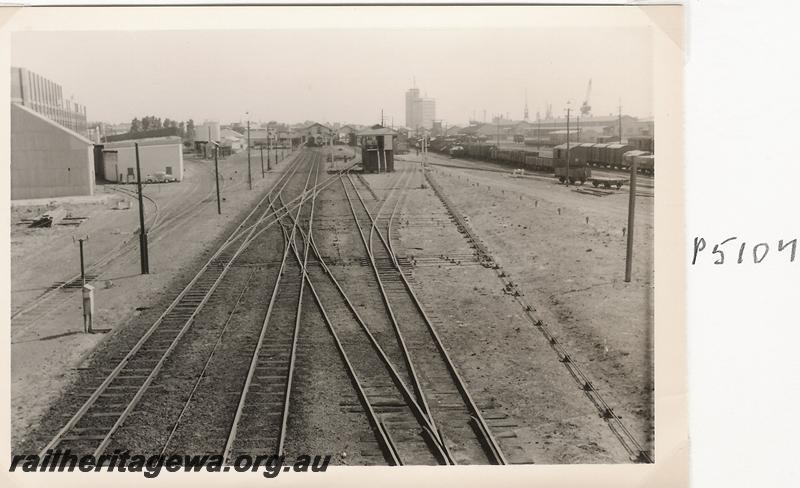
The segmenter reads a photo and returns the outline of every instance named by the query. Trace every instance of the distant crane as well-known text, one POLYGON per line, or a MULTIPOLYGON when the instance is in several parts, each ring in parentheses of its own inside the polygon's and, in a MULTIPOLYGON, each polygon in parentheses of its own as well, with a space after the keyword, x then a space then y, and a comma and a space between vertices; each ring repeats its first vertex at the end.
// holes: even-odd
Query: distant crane
POLYGON ((585 98, 580 108, 581 115, 585 117, 590 116, 591 110, 590 99, 592 83, 591 78, 588 83, 587 89, 586 93, 585 98))

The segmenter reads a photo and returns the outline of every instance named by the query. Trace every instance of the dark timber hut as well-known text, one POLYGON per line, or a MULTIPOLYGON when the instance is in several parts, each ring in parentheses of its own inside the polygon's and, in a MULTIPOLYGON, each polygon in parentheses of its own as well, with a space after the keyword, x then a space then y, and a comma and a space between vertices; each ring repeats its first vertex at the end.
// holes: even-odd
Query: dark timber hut
POLYGON ((394 171, 394 162, 393 153, 394 141, 397 135, 395 131, 382 127, 378 126, 373 128, 364 130, 357 133, 358 138, 361 146, 363 167, 365 172, 378 173, 394 171))

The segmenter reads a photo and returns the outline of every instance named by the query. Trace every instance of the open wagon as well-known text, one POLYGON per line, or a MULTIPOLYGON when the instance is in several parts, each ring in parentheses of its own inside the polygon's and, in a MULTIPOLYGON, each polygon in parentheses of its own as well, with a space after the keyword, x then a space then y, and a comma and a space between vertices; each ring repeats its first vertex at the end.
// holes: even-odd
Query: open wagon
POLYGON ((593 177, 588 179, 592 184, 595 187, 603 186, 605 188, 610 188, 614 185, 619 190, 628 180, 624 178, 593 177))

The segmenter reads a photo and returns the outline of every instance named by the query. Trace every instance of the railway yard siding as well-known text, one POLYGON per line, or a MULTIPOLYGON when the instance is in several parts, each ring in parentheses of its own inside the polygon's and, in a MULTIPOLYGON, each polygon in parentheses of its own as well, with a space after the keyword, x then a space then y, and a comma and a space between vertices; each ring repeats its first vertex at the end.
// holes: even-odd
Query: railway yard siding
MULTIPOLYGON (((33 376, 17 362, 16 402, 21 405, 48 380, 60 388, 40 402, 38 415, 15 414, 31 423, 17 433, 14 449, 38 450, 54 446, 99 452, 129 449, 139 452, 252 454, 330 452, 333 464, 409 464, 608 463, 631 462, 630 446, 620 441, 592 399, 602 393, 617 420, 642 442, 645 460, 652 454, 652 307, 634 315, 626 311, 652 299, 652 227, 652 199, 643 198, 637 223, 637 257, 632 284, 620 282, 621 223, 624 219, 624 194, 612 191, 602 197, 575 193, 547 178, 510 178, 503 172, 418 164, 412 156, 397 161, 395 173, 354 175, 343 165, 327 165, 322 150, 303 149, 251 193, 242 188, 229 194, 240 216, 222 220, 173 210, 172 216, 188 216, 180 239, 163 238, 158 248, 168 249, 150 262, 159 271, 147 277, 135 276, 135 258, 111 262, 122 284, 104 289, 103 299, 121 316, 98 347, 76 334, 76 355, 58 355, 59 365, 71 373, 54 381, 52 369, 33 376), (570 373, 578 363, 593 387, 587 391, 570 373), (567 367, 547 334, 555 336, 573 361, 567 367), (206 235, 178 259, 187 238, 206 235)), ((47 351, 47 332, 57 333, 57 323, 44 318, 36 329, 19 332, 18 350, 47 351)))
POLYGON ((652 369, 653 285, 652 261, 653 257, 653 198, 641 197, 637 198, 633 282, 623 283, 625 250, 622 228, 626 224, 627 192, 601 197, 577 194, 546 180, 530 179, 513 179, 499 173, 474 171, 436 166, 431 174, 469 220, 471 225, 488 246, 494 258, 519 286, 528 302, 532 304, 579 364, 589 369, 589 375, 612 400, 613 408, 622 416, 641 442, 652 449, 652 409, 653 373, 652 369), (519 211, 506 211, 511 200, 519 211))

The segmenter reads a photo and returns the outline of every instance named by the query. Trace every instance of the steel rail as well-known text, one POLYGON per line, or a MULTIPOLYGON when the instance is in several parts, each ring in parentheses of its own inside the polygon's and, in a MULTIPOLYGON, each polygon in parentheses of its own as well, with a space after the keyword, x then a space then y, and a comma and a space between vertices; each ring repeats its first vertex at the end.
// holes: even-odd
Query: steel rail
MULTIPOLYGON (((12 319, 30 312, 50 297, 56 292, 62 290, 66 284, 73 282, 80 278, 81 274, 76 274, 56 287, 50 288, 40 295, 18 309, 12 313, 10 318, 12 319)), ((87 267, 87 271, 92 271, 109 263, 113 260, 126 255, 134 249, 132 245, 136 240, 129 239, 122 242, 87 267)), ((171 221, 188 215, 202 208, 202 203, 210 196, 214 194, 213 190, 201 201, 201 205, 193 205, 182 210, 178 214, 169 216, 157 225, 151 223, 149 230, 154 231, 163 226, 166 221, 171 221)), ((108 186, 113 191, 117 191, 126 195, 136 197, 136 192, 116 186, 108 186)), ((34 321, 13 332, 12 337, 28 329, 37 319, 34 319, 34 321)), ((165 233, 160 233, 150 242, 155 242, 163 237, 165 233)), ((143 198, 150 200, 158 208, 157 202, 148 196, 143 194, 143 198)))
MULTIPOLYGON (((235 234, 231 236, 228 242, 225 243, 223 247, 227 247, 240 238, 248 231, 252 228, 256 227, 263 222, 259 221, 247 227, 242 229, 235 234)), ((330 177, 318 185, 317 192, 321 191, 338 180, 338 176, 336 175, 330 177)), ((288 202, 289 205, 299 205, 303 203, 308 196, 299 195, 288 202)), ((276 220, 284 217, 291 212, 285 211, 282 212, 276 211, 264 217, 275 217, 276 220)), ((350 170, 355 164, 340 171, 341 172, 350 170)), ((253 235, 253 237, 257 237, 261 232, 259 229, 259 232, 253 235)))
MULTIPOLYGON (((348 191, 345 189, 346 196, 355 220, 373 270, 384 303, 391 320, 396 335, 400 344, 403 355, 404 361, 411 377, 413 386, 421 406, 431 420, 431 427, 434 432, 437 432, 435 425, 413 365, 404 339, 395 315, 388 298, 383 282, 378 271, 372 245, 372 237, 376 224, 372 220, 369 241, 366 240, 364 236, 348 191)), ((401 182, 404 175, 402 173, 397 179, 396 184, 392 186, 389 194, 382 201, 378 207, 377 211, 380 212, 385 204, 394 193, 394 191, 401 182)), ((360 196, 350 175, 348 174, 348 180, 351 185, 360 199, 360 196)), ((361 201, 366 212, 367 208, 365 202, 361 201)), ((371 217, 368 210, 367 215, 371 217)), ((394 258, 389 254, 390 259, 394 258)))
MULTIPOLYGON (((184 324, 176 336, 172 341, 155 366, 150 372, 144 382, 139 388, 134 397, 127 405, 114 424, 94 452, 94 456, 98 458, 106 448, 115 432, 124 422, 133 410, 140 400, 149 386, 158 374, 172 352, 177 346, 184 334, 188 331, 196 316, 203 308, 217 288, 235 260, 249 245, 249 241, 245 241, 237 250, 231 258, 225 265, 219 275, 184 324)), ((285 182, 282 188, 286 186, 285 182)))
MULTIPOLYGON (((339 177, 335 176, 321 183, 315 188, 313 193, 306 192, 306 194, 303 198, 297 197, 291 200, 288 206, 283 209, 271 213, 270 216, 276 216, 275 220, 270 221, 266 226, 249 236, 246 242, 248 245, 271 227, 280 221, 280 219, 287 217, 291 217, 291 210, 293 210, 304 204, 311 197, 307 195, 315 195, 323 191, 335 181, 339 177)), ((247 228, 253 228, 259 224, 255 224, 247 228)), ((234 239, 234 240, 238 239, 238 236, 234 239)))
MULTIPOLYGON (((378 284, 382 300, 386 308, 402 351, 405 365, 409 373, 416 396, 427 416, 430 417, 430 413, 427 404, 405 344, 402 333, 399 329, 396 317, 389 301, 382 281, 379 274, 371 244, 371 233, 369 242, 365 237, 360 223, 348 191, 344 183, 344 178, 342 178, 342 185, 355 222, 360 236, 370 262, 373 273, 378 284)), ((378 211, 382 208, 391 196, 395 185, 389 193, 378 205, 378 211)), ((347 179, 355 191, 355 186, 349 173, 347 179)), ((398 185, 403 175, 400 175, 397 179, 396 183, 398 185)), ((374 229, 374 222, 372 226, 374 229)))
MULTIPOLYGON (((431 433, 433 428, 430 424, 401 378, 391 361, 382 349, 342 288, 322 258, 314 240, 313 233, 310 226, 308 236, 300 227, 301 236, 309 246, 323 270, 334 285, 350 311, 369 339, 372 346, 387 369, 393 382, 405 400, 415 418, 426 432, 431 433)), ((376 434, 383 453, 390 465, 401 465, 402 461, 395 445, 385 426, 376 413, 353 367, 318 294, 310 277, 305 272, 305 278, 327 325, 334 338, 340 353, 348 368, 348 373, 355 385, 361 401, 367 411, 369 420, 376 434)), ((434 442, 433 447, 437 450, 434 454, 441 462, 445 462, 447 458, 445 453, 439 444, 434 442)), ((293 250, 296 258, 300 264, 299 255, 293 243, 293 250)))
MULTIPOLYGON (((377 234, 387 251, 392 257, 392 261, 401 279, 415 306, 423 318, 428 330, 433 338, 438 350, 444 359, 445 364, 453 378, 454 382, 472 415, 479 427, 478 431, 484 433, 486 437, 482 440, 489 448, 488 453, 495 463, 505 465, 507 461, 480 411, 468 391, 452 360, 446 350, 436 330, 398 263, 392 247, 384 237, 380 229, 377 229, 377 234)), ((353 185, 357 195, 372 223, 376 226, 377 218, 373 218, 359 192, 353 185)), ((391 234, 391 227, 387 228, 387 234, 391 234)), ((391 219, 388 226, 391 226, 391 219)))
MULTIPOLYGON (((399 390, 408 404, 418 421, 424 428, 433 429, 426 416, 420 408, 413 394, 405 384, 396 368, 371 331, 342 287, 340 283, 335 277, 325 261, 315 242, 313 232, 310 236, 311 244, 311 248, 316 258, 324 272, 335 286, 339 294, 345 302, 349 311, 354 317, 364 333, 367 336, 372 347, 379 356, 379 358, 386 366, 391 376, 392 381, 399 390)), ((307 238, 301 227, 300 231, 303 238, 307 238)))
MULTIPOLYGON (((652 457, 648 451, 644 449, 605 400, 586 375, 542 320, 536 318, 533 314, 534 309, 519 296, 512 297, 522 306, 525 314, 528 319, 541 333, 546 338, 549 345, 556 353, 559 359, 580 388, 595 407, 602 418, 606 421, 609 428, 617 438, 632 460, 642 463, 653 463, 652 457), (613 426, 615 422, 618 427, 613 426)), ((426 179, 444 205, 450 215, 463 223, 463 220, 434 178, 429 172, 425 172, 426 179)), ((470 241, 477 242, 477 237, 467 224, 463 224, 463 228, 470 241)), ((511 284, 498 275, 503 285, 511 284)), ((487 253, 485 258, 492 259, 487 253)))
POLYGON ((653 463, 652 457, 648 451, 644 449, 595 387, 592 382, 557 339, 549 330, 548 326, 540 320, 534 318, 529 309, 529 305, 525 304, 519 297, 515 297, 520 304, 525 308, 525 314, 544 336, 551 347, 556 353, 559 359, 576 382, 580 388, 599 413, 601 418, 605 420, 609 428, 629 455, 630 459, 638 463, 653 463))
MULTIPOLYGON (((77 424, 129 362, 139 351, 158 328, 167 315, 173 311, 176 306, 195 285, 208 269, 221 251, 218 251, 205 263, 191 281, 182 290, 167 308, 145 332, 137 342, 119 362, 70 419, 56 434, 40 452, 40 457, 46 455, 47 451, 58 445, 64 436, 68 432, 77 424)), ((193 320, 195 315, 206 302, 230 267, 231 260, 222 270, 200 304, 185 322, 183 327, 176 338, 180 338, 193 320)), ((152 371, 133 399, 127 406, 122 415, 126 418, 151 381, 156 371, 152 371)), ((279 185, 280 179, 248 214, 234 232, 244 226, 269 195, 279 185)), ((105 447, 114 431, 121 425, 119 419, 104 438, 100 447, 105 447)), ((242 245, 236 250, 234 257, 243 251, 246 246, 242 245)), ((165 354, 169 354, 175 346, 174 340, 165 354)), ((155 367, 159 369, 163 364, 164 356, 155 367)), ((101 453, 102 449, 98 448, 95 452, 96 456, 101 453)))
MULTIPOLYGON (((234 442, 236 438, 238 430, 238 425, 242 415, 247 395, 254 376, 256 367, 258 363, 258 358, 275 305, 290 248, 290 241, 285 240, 283 256, 273 288, 267 310, 263 321, 258 340, 253 352, 249 369, 242 390, 223 453, 223 458, 225 462, 229 462, 234 442)), ((296 221, 291 232, 290 240, 294 238, 297 227, 296 221)), ((307 190, 311 174, 310 171, 306 180, 304 192, 307 190)), ((298 206, 297 213, 298 217, 302 209, 304 200, 298 206)))
MULTIPOLYGON (((346 366, 346 370, 364 408, 371 426, 378 437, 378 443, 389 465, 398 466, 403 464, 396 447, 371 403, 350 359, 338 335, 327 311, 309 275, 304 272, 304 278, 307 283, 329 331, 333 338, 342 359, 346 366)), ((296 245, 292 244, 293 253, 297 262, 301 261, 296 245)))
MULTIPOLYGON (((169 444, 177 430, 181 421, 202 381, 218 347, 222 344, 223 337, 229 326, 236 311, 237 311, 245 293, 246 293, 255 274, 255 270, 253 270, 248 277, 247 281, 244 286, 234 305, 234 306, 225 323, 212 350, 209 355, 205 364, 189 395, 186 400, 182 409, 178 417, 175 422, 171 431, 161 450, 161 455, 165 454, 169 444)), ((294 170, 290 173, 290 176, 294 174, 296 170, 296 165, 294 170)), ((281 187, 285 188, 285 184, 281 187)))
MULTIPOLYGON (((293 334, 287 382, 284 395, 285 399, 281 420, 281 425, 279 442, 278 447, 278 456, 283 455, 283 448, 286 435, 287 426, 295 365, 296 361, 296 353, 302 315, 303 294, 306 282, 309 245, 306 241, 304 252, 304 258, 301 264, 301 282, 298 297, 294 329, 293 334)), ((308 228, 312 229, 317 192, 312 189, 316 187, 319 176, 319 170, 322 165, 320 153, 315 153, 316 165, 315 179, 311 192, 308 228)), ((293 239, 289 244, 294 250, 295 243, 293 239)), ((283 204, 282 194, 278 194, 279 199, 283 204)), ((297 226, 297 221, 292 223, 297 226)))
MULTIPOLYGON (((150 231, 157 227, 159 222, 160 216, 160 208, 157 201, 149 195, 145 195, 142 189, 142 195, 143 199, 147 200, 153 205, 155 209, 155 213, 151 222, 149 226, 146 226, 146 231, 150 231)), ((118 186, 111 186, 110 189, 112 190, 134 198, 138 197, 138 193, 136 191, 130 190, 126 188, 122 188, 118 186)))
MULTIPOLYGON (((395 334, 397 338, 404 361, 416 395, 416 401, 426 418, 429 428, 424 431, 433 436, 432 440, 445 454, 445 463, 450 464, 456 464, 450 453, 436 425, 435 420, 431 412, 414 367, 411 357, 396 316, 392 307, 376 264, 374 254, 367 241, 349 194, 342 178, 342 185, 362 241, 371 265, 372 270, 378 284, 381 296, 390 319, 395 334)), ((348 180, 358 195, 358 192, 349 174, 347 174, 348 180)), ((383 201, 379 208, 389 199, 383 201)))
MULTIPOLYGON (((465 386, 441 341, 430 320, 407 280, 396 257, 392 240, 392 233, 394 220, 399 199, 389 220, 387 228, 387 236, 384 244, 388 243, 388 249, 395 267, 403 280, 404 286, 412 297, 415 305, 424 318, 429 329, 436 341, 441 354, 445 357, 448 368, 456 379, 457 386, 464 397, 468 400, 473 420, 480 436, 482 444, 497 464, 508 464, 502 452, 497 441, 492 434, 480 411, 465 386)), ((409 178, 403 191, 402 199, 405 200, 406 190, 412 178, 409 178)), ((416 172, 416 167, 412 171, 412 177, 416 172)))
MULTIPOLYGON (((123 241, 98 259, 87 266, 86 272, 90 272, 107 264, 116 259, 126 255, 135 248, 132 244, 136 242, 133 238, 123 241)), ((58 286, 49 289, 10 315, 12 320, 18 316, 28 313, 56 292, 63 289, 69 283, 75 282, 82 277, 79 273, 66 280, 58 286)), ((203 205, 191 205, 174 215, 169 215, 159 221, 155 218, 148 228, 149 232, 154 232, 170 221, 176 220, 199 210, 203 205)), ((109 189, 131 196, 136 197, 136 192, 109 185, 109 189)), ((164 232, 158 234, 151 240, 151 244, 163 238, 169 231, 169 229, 164 232)), ((26 329, 34 323, 36 319, 13 333, 16 335, 26 329)), ((159 207, 156 201, 147 195, 143 195, 143 198, 150 200, 158 211, 159 207)), ((209 195, 214 195, 212 191, 209 195)), ((205 202, 206 197, 201 202, 205 202)), ((90 282, 95 280, 86 280, 90 282)))
MULTIPOLYGON (((436 426, 434 417, 428 405, 427 400, 423 395, 422 400, 425 409, 430 420, 430 425, 426 428, 426 432, 437 445, 440 450, 445 454, 448 464, 456 464, 455 459, 446 443, 442 431, 436 426)), ((378 207, 376 211, 378 216, 383 209, 386 203, 397 191, 402 186, 400 194, 395 200, 394 206, 391 213, 389 221, 390 226, 402 198, 404 197, 407 187, 414 175, 413 169, 412 171, 403 170, 408 176, 403 184, 402 177, 398 177, 397 184, 392 186, 390 193, 378 207)), ((373 239, 374 233, 377 229, 377 222, 378 218, 372 219, 360 194, 356 188, 354 183, 348 175, 351 184, 371 220, 371 224, 369 242, 369 251, 373 256, 374 262, 373 239)), ((411 353, 407 349, 399 323, 395 322, 395 326, 396 332, 402 344, 409 362, 413 365, 411 361, 411 353)), ((382 279, 378 278, 379 284, 384 297, 384 302, 389 306, 390 301, 385 289, 382 279)), ((389 258, 396 267, 399 267, 396 258, 392 252, 388 252, 389 258)), ((414 379, 421 395, 422 389, 418 379, 415 374, 414 379)), ((367 184, 361 177, 362 184, 367 184)), ((379 274, 376 267, 376 275, 379 274)), ((394 313, 392 310, 392 315, 394 318, 394 313)))
POLYGON ((247 280, 236 300, 232 309, 228 316, 208 357, 184 404, 182 409, 173 425, 169 435, 163 445, 160 454, 164 455, 180 424, 193 398, 205 376, 217 350, 222 343, 223 337, 229 326, 243 299, 245 294, 249 289, 256 272, 254 268, 248 276, 247 280))
MULTIPOLYGON (((64 281, 55 287, 49 288, 41 294, 11 314, 10 318, 12 321, 16 318, 29 313, 39 306, 43 302, 65 288, 67 284, 74 282, 81 278, 81 274, 77 273, 64 281)), ((115 258, 123 254, 123 251, 127 245, 133 250, 132 244, 137 241, 131 238, 117 245, 95 262, 87 266, 86 271, 91 271, 100 266, 103 266, 115 258)), ((147 228, 151 230, 158 219, 159 208, 157 202, 149 196, 143 195, 143 197, 152 203, 156 210, 153 220, 147 228)), ((38 319, 34 319, 34 321, 23 326, 12 333, 12 338, 30 327, 38 319)), ((131 196, 135 196, 135 192, 127 193, 127 190, 111 187, 112 190, 131 196)))

